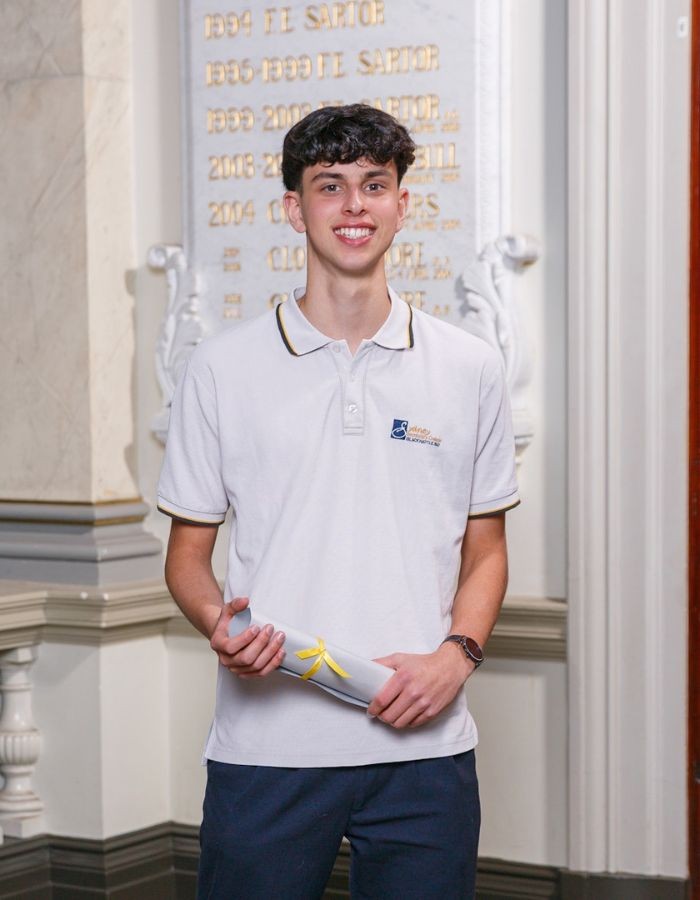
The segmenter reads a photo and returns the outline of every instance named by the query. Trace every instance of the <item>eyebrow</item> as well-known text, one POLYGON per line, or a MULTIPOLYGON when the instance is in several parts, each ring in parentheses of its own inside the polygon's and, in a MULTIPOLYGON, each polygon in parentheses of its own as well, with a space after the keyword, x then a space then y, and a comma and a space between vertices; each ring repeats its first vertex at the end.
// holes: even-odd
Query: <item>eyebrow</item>
MULTIPOLYGON (((311 179, 311 183, 324 179, 329 179, 335 181, 342 181, 346 180, 346 176, 342 173, 324 172, 323 171, 318 173, 311 179)), ((374 169, 367 172, 364 176, 365 180, 380 177, 391 177, 391 171, 387 169, 374 169)))

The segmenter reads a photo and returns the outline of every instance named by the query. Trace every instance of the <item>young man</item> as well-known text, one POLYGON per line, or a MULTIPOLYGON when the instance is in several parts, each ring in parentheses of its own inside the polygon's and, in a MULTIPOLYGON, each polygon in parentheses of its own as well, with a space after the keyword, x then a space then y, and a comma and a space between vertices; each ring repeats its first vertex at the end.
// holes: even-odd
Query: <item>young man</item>
POLYGON ((518 503, 510 411, 500 361, 485 342, 409 307, 385 284, 384 255, 407 215, 408 192, 399 185, 415 151, 409 135, 392 117, 365 105, 316 110, 291 129, 284 142, 285 207, 292 227, 307 238, 307 285, 276 310, 209 339, 195 350, 174 399, 165 460, 158 493, 159 507, 173 517, 166 567, 167 584, 186 617, 208 638, 220 661, 215 717, 206 746, 208 778, 201 838, 199 897, 299 900, 321 897, 342 837, 351 840, 351 895, 360 898, 467 898, 473 896, 480 813, 473 749, 478 739, 462 688, 479 662, 500 608, 508 577, 503 513, 518 503), (266 614, 396 670, 365 712, 300 681, 274 672, 284 658, 284 636, 268 627, 228 638, 229 620, 249 604, 266 614), (226 586, 223 599, 209 563, 217 531, 230 505, 233 515, 226 586))

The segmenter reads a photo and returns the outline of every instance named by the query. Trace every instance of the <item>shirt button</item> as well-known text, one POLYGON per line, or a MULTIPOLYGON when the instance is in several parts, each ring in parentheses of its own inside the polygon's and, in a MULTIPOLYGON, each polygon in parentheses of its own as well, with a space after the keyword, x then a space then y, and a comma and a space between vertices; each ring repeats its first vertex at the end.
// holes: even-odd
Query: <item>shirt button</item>
POLYGON ((340 345, 336 344, 333 345, 333 350, 335 353, 339 353, 341 352, 341 348, 340 345))
POLYGON ((356 413, 358 410, 358 405, 354 403, 349 403, 347 407, 347 411, 350 413, 356 413))

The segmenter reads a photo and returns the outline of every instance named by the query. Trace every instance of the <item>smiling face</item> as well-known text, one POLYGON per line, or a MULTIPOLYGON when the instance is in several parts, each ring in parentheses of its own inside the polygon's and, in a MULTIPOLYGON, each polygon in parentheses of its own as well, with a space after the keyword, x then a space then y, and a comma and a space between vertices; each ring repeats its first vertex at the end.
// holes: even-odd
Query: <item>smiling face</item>
POLYGON ((310 273, 318 266, 330 273, 363 277, 383 271, 384 255, 404 221, 408 200, 408 190, 399 187, 395 163, 377 164, 370 160, 361 159, 351 163, 316 164, 303 170, 301 190, 286 192, 284 200, 289 220, 296 232, 307 234, 307 263, 310 273))

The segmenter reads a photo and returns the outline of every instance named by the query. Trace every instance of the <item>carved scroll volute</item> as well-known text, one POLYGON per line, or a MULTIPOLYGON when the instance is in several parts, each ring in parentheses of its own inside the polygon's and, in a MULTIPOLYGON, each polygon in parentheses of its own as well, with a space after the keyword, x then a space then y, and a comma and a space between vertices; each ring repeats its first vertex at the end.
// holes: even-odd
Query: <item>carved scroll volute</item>
POLYGON ((463 315, 465 329, 487 341, 500 355, 503 361, 511 401, 518 463, 533 437, 532 419, 526 398, 532 371, 532 357, 521 327, 517 308, 512 294, 509 274, 521 272, 539 258, 541 248, 535 239, 521 235, 505 235, 486 245, 475 261, 466 267, 460 277, 463 290, 461 311, 463 315))
POLYGON ((148 252, 148 263, 152 268, 166 272, 168 299, 156 347, 156 372, 162 395, 162 407, 153 419, 151 428, 162 443, 166 440, 171 400, 180 374, 195 346, 206 336, 207 330, 201 315, 200 287, 196 273, 189 269, 183 248, 178 245, 161 244, 153 246, 148 252))

